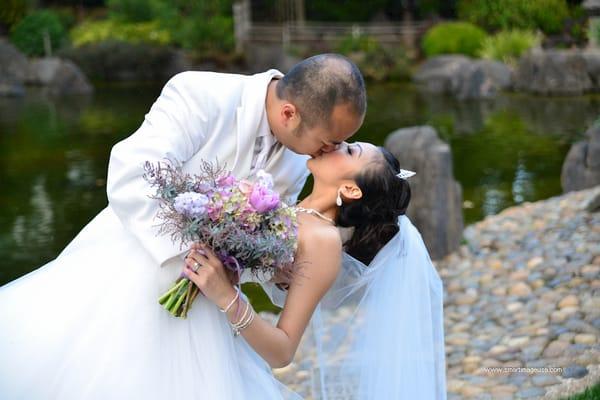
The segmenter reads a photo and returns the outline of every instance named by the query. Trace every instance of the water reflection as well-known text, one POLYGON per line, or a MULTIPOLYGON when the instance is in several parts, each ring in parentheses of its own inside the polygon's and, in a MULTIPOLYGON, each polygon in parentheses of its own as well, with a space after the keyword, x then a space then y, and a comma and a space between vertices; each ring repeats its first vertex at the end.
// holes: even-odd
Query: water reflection
MULTIPOLYGON (((100 86, 93 97, 73 97, 56 100, 34 92, 21 99, 0 99, 0 284, 7 282, 52 260, 68 243, 106 204, 105 183, 109 152, 112 145, 135 131, 160 91, 160 86, 100 86)), ((443 139, 450 143, 454 158, 454 174, 463 187, 465 221, 472 222, 514 204, 548 197, 560 193, 560 167, 570 146, 598 116, 600 108, 600 96, 589 96, 574 98, 542 98, 512 94, 503 95, 493 100, 460 102, 445 96, 418 93, 412 85, 398 84, 371 85, 367 117, 355 139, 381 144, 390 132, 401 127, 428 124, 436 128, 443 139)))

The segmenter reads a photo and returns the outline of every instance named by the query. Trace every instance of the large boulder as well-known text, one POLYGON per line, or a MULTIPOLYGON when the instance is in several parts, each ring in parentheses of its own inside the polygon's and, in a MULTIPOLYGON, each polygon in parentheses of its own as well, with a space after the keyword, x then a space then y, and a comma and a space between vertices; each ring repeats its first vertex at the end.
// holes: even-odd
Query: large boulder
POLYGON ((498 92, 511 86, 511 70, 504 64, 496 61, 486 60, 476 60, 460 55, 442 55, 430 59, 421 65, 412 79, 425 90, 431 92, 449 94, 461 99, 477 99, 494 97, 498 92))
MULTIPOLYGON (((195 69, 185 52, 166 46, 158 46, 142 43, 130 43, 115 41, 105 41, 99 43, 61 49, 58 53, 60 57, 71 60, 82 69, 86 76, 93 80, 106 81, 132 81, 136 82, 149 81, 166 81, 178 72, 195 69)), ((219 69, 219 65, 213 63, 206 68, 212 70, 219 69)))
POLYGON ((598 85, 597 66, 598 61, 597 56, 592 52, 586 54, 580 50, 540 50, 530 52, 520 58, 514 76, 514 89, 544 95, 578 95, 600 89, 598 85), (596 74, 593 80, 589 73, 596 74))
POLYGON ((462 191, 460 184, 453 178, 452 155, 449 145, 439 138, 435 129, 429 126, 419 126, 400 129, 391 133, 385 141, 385 147, 393 153, 398 159, 402 168, 415 171, 417 174, 409 179, 412 195, 407 214, 411 220, 420 231, 432 258, 439 259, 452 252, 459 247, 463 232, 462 191))
POLYGON ((585 61, 587 73, 591 81, 595 91, 600 91, 600 50, 589 50, 582 53, 582 55, 585 61))
POLYGON ((0 38, 0 96, 19 96, 25 93, 23 82, 27 74, 29 63, 26 57, 17 49, 14 46, 4 39, 0 38))
POLYGON ((81 94, 87 94, 93 92, 93 88, 87 78, 75 64, 71 61, 55 57, 46 57, 48 58, 33 59, 30 64, 29 73, 27 80, 28 84, 44 86, 48 88, 49 92, 56 95, 81 94))
POLYGON ((586 131, 584 140, 573 144, 566 158, 562 168, 561 179, 562 188, 564 192, 580 190, 593 187, 600 184, 600 122, 598 122, 586 131))

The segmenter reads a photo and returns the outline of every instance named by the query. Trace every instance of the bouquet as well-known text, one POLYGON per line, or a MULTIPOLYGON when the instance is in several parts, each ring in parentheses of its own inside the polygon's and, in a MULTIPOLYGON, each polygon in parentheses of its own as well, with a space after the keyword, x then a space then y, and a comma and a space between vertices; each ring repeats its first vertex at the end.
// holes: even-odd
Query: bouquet
MULTIPOLYGON (((144 163, 144 179, 157 190, 152 197, 159 201, 160 207, 157 217, 161 220, 159 224, 159 234, 170 234, 173 241, 180 243, 181 248, 193 242, 203 242, 210 246, 226 267, 239 281, 242 271, 246 269, 254 273, 290 275, 297 246, 297 222, 295 208, 287 205, 273 188, 272 176, 262 170, 257 173, 255 182, 236 179, 229 171, 204 161, 197 176, 183 173, 181 166, 168 162, 144 163)), ((175 317, 186 317, 192 302, 198 294, 199 288, 182 274, 175 282, 159 299, 159 303, 175 317)))

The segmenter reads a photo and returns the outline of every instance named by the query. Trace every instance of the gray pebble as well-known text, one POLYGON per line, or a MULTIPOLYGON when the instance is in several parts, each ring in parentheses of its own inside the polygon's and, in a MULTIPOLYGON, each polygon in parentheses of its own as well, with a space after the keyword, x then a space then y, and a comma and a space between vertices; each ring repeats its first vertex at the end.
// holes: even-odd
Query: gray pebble
POLYGON ((563 374, 561 375, 565 378, 573 378, 578 379, 583 377, 587 375, 589 371, 586 367, 581 366, 574 364, 575 365, 570 365, 563 369, 563 374))

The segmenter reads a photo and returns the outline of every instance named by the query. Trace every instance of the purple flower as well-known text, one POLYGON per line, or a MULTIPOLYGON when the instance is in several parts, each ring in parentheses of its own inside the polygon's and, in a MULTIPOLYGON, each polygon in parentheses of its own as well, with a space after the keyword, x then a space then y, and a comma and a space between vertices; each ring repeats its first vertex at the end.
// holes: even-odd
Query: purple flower
POLYGON ((256 185, 250 195, 249 201, 252 206, 257 212, 263 213, 275 209, 279 204, 280 199, 278 193, 266 187, 260 185, 256 185))
POLYGON ((235 177, 229 174, 228 175, 222 176, 217 179, 217 185, 223 187, 229 187, 233 186, 236 182, 235 177))
POLYGON ((206 206, 209 202, 208 197, 203 194, 192 192, 184 192, 175 197, 173 206, 177 212, 186 216, 191 217, 198 217, 206 213, 206 206))

